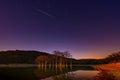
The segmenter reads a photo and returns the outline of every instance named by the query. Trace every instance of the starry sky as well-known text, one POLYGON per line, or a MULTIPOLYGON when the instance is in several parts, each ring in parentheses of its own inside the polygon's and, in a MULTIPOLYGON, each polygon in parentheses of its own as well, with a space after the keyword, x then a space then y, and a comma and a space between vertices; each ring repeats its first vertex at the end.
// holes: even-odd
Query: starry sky
POLYGON ((110 54, 114 52, 120 51, 120 2, 117 0, 0 0, 0 50, 35 50, 47 52, 51 53, 51 52, 55 50, 64 51, 69 51, 73 56, 73 58, 103 58, 110 54))

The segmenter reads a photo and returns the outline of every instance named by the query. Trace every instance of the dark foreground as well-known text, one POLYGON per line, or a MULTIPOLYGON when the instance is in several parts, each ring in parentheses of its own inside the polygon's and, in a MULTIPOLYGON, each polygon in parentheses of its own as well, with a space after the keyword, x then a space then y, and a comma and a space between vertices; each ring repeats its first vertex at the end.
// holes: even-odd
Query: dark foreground
POLYGON ((10 68, 11 67, 7 68, 0 68, 0 79, 3 80, 1 79, 10 80, 117 80, 113 74, 109 74, 105 72, 107 71, 99 71, 95 70, 90 66, 78 66, 76 67, 71 68, 73 69, 69 68, 64 69, 60 68, 55 68, 51 67, 51 68, 49 67, 45 68, 29 67, 22 67, 20 68, 21 67, 14 68, 16 67, 10 68))

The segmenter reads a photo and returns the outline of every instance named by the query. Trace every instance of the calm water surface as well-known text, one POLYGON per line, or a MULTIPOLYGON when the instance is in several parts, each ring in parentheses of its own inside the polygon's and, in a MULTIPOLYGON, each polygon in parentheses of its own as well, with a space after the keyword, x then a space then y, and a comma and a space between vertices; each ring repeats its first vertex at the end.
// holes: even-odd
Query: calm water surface
POLYGON ((97 80, 95 79, 97 75, 100 72, 95 70, 92 67, 88 66, 80 66, 78 67, 73 67, 72 69, 68 68, 60 69, 62 68, 38 68, 34 67, 30 68, 0 68, 0 79, 15 80, 97 80))

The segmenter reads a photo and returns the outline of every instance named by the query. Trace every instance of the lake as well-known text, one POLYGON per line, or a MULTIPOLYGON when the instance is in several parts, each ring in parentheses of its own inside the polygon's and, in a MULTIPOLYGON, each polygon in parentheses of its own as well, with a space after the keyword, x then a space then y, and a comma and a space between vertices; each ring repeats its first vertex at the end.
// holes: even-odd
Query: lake
POLYGON ((0 68, 0 77, 1 79, 14 80, 96 80, 96 77, 99 73, 99 71, 95 70, 90 66, 79 66, 75 67, 71 68, 73 69, 69 68, 56 68, 52 67, 54 68, 50 67, 52 68, 46 67, 46 68, 30 67, 22 67, 20 68, 21 67, 14 68, 16 67, 12 68, 11 67, 7 68, 0 68))

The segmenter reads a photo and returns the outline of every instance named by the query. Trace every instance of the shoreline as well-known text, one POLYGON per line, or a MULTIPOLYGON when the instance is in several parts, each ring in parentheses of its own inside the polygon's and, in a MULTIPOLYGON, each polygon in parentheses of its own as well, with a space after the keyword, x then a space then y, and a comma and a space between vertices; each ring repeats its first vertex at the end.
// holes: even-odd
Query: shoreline
POLYGON ((106 80, 110 80, 108 79, 113 80, 119 80, 120 78, 120 62, 118 63, 112 63, 100 65, 97 65, 93 66, 93 68, 101 72, 99 73, 98 77, 98 80, 104 80, 102 79, 106 78, 106 80))
MULTIPOLYGON (((15 63, 17 64, 0 64, 0 68, 9 67, 38 67, 38 64, 19 64, 15 63)), ((91 67, 95 65, 72 65, 73 67, 86 66, 91 66, 91 67)))
POLYGON ((111 63, 107 64, 97 65, 93 66, 94 69, 99 70, 104 70, 108 71, 115 70, 120 70, 120 62, 118 63, 111 63))
POLYGON ((36 67, 38 65, 34 64, 0 64, 0 68, 11 67, 15 67, 13 68, 18 67, 36 67))

